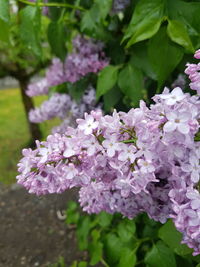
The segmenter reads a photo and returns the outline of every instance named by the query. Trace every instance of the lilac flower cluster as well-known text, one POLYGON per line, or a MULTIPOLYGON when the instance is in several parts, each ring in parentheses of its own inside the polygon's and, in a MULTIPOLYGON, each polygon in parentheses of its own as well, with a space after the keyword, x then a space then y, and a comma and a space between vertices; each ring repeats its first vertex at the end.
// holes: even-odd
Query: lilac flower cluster
POLYGON ((73 83, 81 79, 81 78, 89 73, 96 73, 108 65, 109 61, 105 56, 104 52, 102 51, 103 47, 103 46, 102 42, 96 41, 95 43, 93 39, 87 39, 80 36, 78 36, 74 39, 73 43, 73 47, 74 49, 73 53, 69 54, 64 64, 66 80, 72 83, 73 83))
POLYGON ((90 112, 91 110, 100 109, 101 109, 101 105, 96 105, 96 93, 94 88, 90 85, 86 90, 82 98, 78 103, 75 101, 73 100, 69 100, 71 101, 70 108, 69 108, 65 117, 63 121, 59 126, 53 127, 52 132, 53 133, 57 133, 64 134, 69 126, 75 126, 76 124, 76 120, 77 118, 81 118, 83 117, 85 112, 90 112))
POLYGON ((40 81, 29 85, 26 92, 30 97, 48 93, 48 87, 55 86, 61 84, 65 82, 69 82, 73 83, 79 80, 83 77, 89 73, 96 73, 109 64, 109 60, 105 56, 104 52, 102 50, 104 46, 101 42, 91 39, 87 39, 78 35, 73 41, 73 49, 72 53, 67 56, 64 63, 58 58, 53 58, 52 64, 47 71, 45 77, 40 81))
MULTIPOLYGON (((55 86, 67 82, 73 83, 79 80, 84 76, 92 72, 96 73, 107 65, 109 61, 105 57, 104 51, 102 53, 103 45, 101 42, 97 42, 92 39, 87 39, 78 35, 73 41, 73 52, 68 55, 64 63, 61 62, 59 58, 54 58, 51 65, 48 69, 44 78, 37 82, 28 86, 26 93, 31 97, 44 94, 48 94, 49 87, 55 86)), ((42 105, 29 112, 29 120, 34 123, 39 123, 53 118, 58 117, 64 120, 61 125, 52 129, 53 134, 54 132, 64 133, 68 125, 74 125, 74 122, 77 117, 83 117, 84 113, 95 109, 96 102, 95 89, 89 86, 80 102, 81 103, 75 103, 69 95, 56 93, 51 96, 49 100, 44 101, 42 105)))
POLYGON ((49 89, 49 85, 47 79, 45 78, 42 79, 32 84, 29 84, 27 90, 26 89, 26 94, 30 97, 41 95, 45 95, 48 94, 49 89))
POLYGON ((29 113, 29 120, 34 123, 38 123, 51 119, 55 117, 59 117, 60 119, 64 119, 66 116, 67 111, 70 109, 71 99, 69 95, 65 94, 54 93, 49 99, 49 100, 44 101, 41 106, 31 110, 29 113))
MULTIPOLYGON (((178 230, 183 233, 183 242, 194 249, 194 255, 200 254, 200 195, 198 191, 200 170, 200 141, 196 138, 199 134, 200 112, 200 103, 199 96, 191 96, 187 93, 183 93, 180 87, 176 87, 170 92, 168 88, 164 89, 163 93, 152 97, 155 103, 149 107, 141 100, 139 108, 133 109, 126 113, 114 111, 112 115, 103 116, 101 111, 93 111, 89 114, 85 113, 84 119, 78 119, 76 128, 67 128, 65 134, 56 134, 48 136, 47 140, 43 142, 36 141, 37 146, 35 150, 23 149, 23 157, 18 165, 20 173, 17 177, 19 183, 23 185, 29 192, 39 195, 51 193, 61 193, 69 188, 80 187, 79 200, 83 210, 89 213, 97 213, 103 210, 110 213, 119 212, 128 218, 132 218, 142 212, 146 212, 150 218, 164 223, 168 218, 172 218, 178 230)), ((196 67, 191 68, 196 73, 196 67)))
MULTIPOLYGON (((186 74, 189 75, 189 79, 191 80, 190 87, 193 90, 197 91, 198 95, 200 95, 200 63, 196 64, 187 64, 187 67, 185 71, 186 74)), ((197 50, 194 56, 195 58, 200 59, 200 49, 198 50, 197 50)))
POLYGON ((60 124, 62 125, 57 126, 52 129, 52 133, 62 133, 64 134, 69 125, 74 127, 76 118, 82 118, 85 112, 88 112, 95 109, 101 109, 100 105, 96 106, 96 96, 95 89, 90 85, 84 93, 83 97, 78 103, 71 98, 68 94, 63 94, 55 93, 47 100, 43 102, 41 106, 31 110, 29 113, 29 120, 34 123, 40 123, 47 120, 57 117, 64 121, 60 124))

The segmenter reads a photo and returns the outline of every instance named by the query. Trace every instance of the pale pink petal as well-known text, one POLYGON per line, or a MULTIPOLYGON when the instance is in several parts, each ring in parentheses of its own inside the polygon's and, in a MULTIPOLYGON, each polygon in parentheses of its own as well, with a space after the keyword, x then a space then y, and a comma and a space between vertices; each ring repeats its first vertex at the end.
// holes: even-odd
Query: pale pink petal
POLYGON ((197 183, 199 180, 199 172, 197 171, 193 171, 191 175, 191 180, 195 183, 197 183))
POLYGON ((180 123, 180 125, 179 123, 177 127, 179 132, 183 134, 188 134, 190 130, 190 129, 189 125, 182 123, 180 123))
POLYGON ((163 128, 164 131, 167 132, 171 132, 175 130, 176 128, 176 124, 170 121, 169 121, 166 123, 165 124, 163 128))
POLYGON ((166 104, 169 105, 174 105, 176 103, 176 99, 171 97, 170 98, 166 100, 166 104))
POLYGON ((196 199, 192 201, 191 200, 191 205, 192 209, 199 209, 200 207, 200 199, 196 199))
POLYGON ((173 112, 169 113, 167 113, 166 116, 168 120, 173 120, 177 119, 178 115, 177 117, 177 113, 173 112))
POLYGON ((191 118, 191 114, 187 112, 182 112, 184 113, 180 113, 178 117, 181 121, 182 122, 186 122, 191 118))

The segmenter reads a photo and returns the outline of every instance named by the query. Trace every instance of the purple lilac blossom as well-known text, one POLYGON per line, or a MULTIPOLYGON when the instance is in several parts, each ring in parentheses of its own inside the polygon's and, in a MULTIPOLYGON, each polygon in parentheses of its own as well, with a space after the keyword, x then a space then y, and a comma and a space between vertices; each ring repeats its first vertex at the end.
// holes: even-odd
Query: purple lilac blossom
MULTIPOLYGON (((197 94, 200 95, 200 63, 196 64, 189 64, 188 62, 185 72, 189 77, 189 78, 191 81, 190 85, 189 83, 191 89, 197 91, 197 94)), ((198 50, 197 50, 194 56, 196 57, 194 58, 200 59, 200 49, 198 50)))
POLYGON ((96 41, 92 39, 87 39, 78 35, 73 41, 73 49, 72 53, 67 55, 64 64, 59 58, 54 58, 51 65, 46 72, 45 78, 40 82, 29 85, 27 92, 26 90, 27 95, 31 96, 35 96, 48 93, 48 88, 54 86, 61 84, 65 82, 69 82, 73 83, 79 80, 83 77, 89 73, 96 73, 102 69, 109 64, 109 59, 105 57, 104 51, 102 51, 104 47, 102 42, 96 41))
POLYGON ((67 94, 62 94, 56 93, 51 96, 49 100, 44 101, 41 106, 34 109, 29 112, 29 120, 34 123, 40 123, 46 120, 53 119, 51 118, 58 117, 63 120, 61 124, 57 126, 52 129, 52 133, 62 133, 64 134, 70 124, 70 126, 76 126, 76 118, 82 118, 85 112, 89 112, 96 109, 101 109, 100 105, 96 106, 96 97, 95 90, 90 84, 87 89, 84 93, 82 98, 79 103, 71 99, 71 97, 67 94))
POLYGON ((69 109, 71 105, 71 99, 69 95, 65 94, 54 93, 48 100, 47 100, 43 102, 41 106, 31 110, 29 113, 29 120, 34 123, 38 123, 51 119, 55 117, 60 117, 58 118, 64 119, 66 116, 66 114, 69 109))
POLYGON ((49 84, 46 78, 44 78, 34 83, 28 85, 28 87, 26 91, 26 94, 30 97, 36 96, 39 95, 44 95, 48 94, 49 88, 49 84))
POLYGON ((113 0, 112 8, 112 12, 115 14, 121 12, 123 12, 125 8, 126 9, 130 4, 130 0, 113 0))
POLYGON ((89 213, 98 213, 103 210, 112 213, 118 212, 131 219, 141 212, 146 212, 150 218, 165 223, 168 218, 172 218, 177 229, 183 233, 183 242, 194 250, 194 255, 200 254, 200 195, 197 189, 199 185, 200 173, 199 161, 200 157, 200 142, 195 140, 195 136, 199 132, 200 110, 200 100, 198 96, 191 96, 188 92, 184 94, 180 88, 176 87, 170 92, 168 88, 164 89, 163 93, 153 97, 154 103, 149 107, 141 100, 139 108, 132 109, 128 112, 118 112, 114 111, 112 115, 104 115, 98 110, 85 113, 84 119, 78 119, 76 128, 67 128, 65 134, 56 134, 48 136, 47 140, 42 142, 36 141, 37 146, 35 150, 23 149, 23 157, 18 165, 19 174, 17 177, 18 183, 22 184, 29 192, 39 195, 51 193, 61 193, 69 188, 80 187, 79 200, 83 210, 89 213))
POLYGON ((78 103, 73 100, 71 101, 71 105, 67 113, 67 115, 59 126, 53 127, 52 132, 53 134, 56 133, 64 134, 68 128, 69 126, 74 127, 76 126, 76 119, 79 118, 83 118, 85 112, 89 112, 92 110, 101 110, 101 106, 100 104, 96 105, 96 98, 95 89, 90 85, 84 93, 83 97, 82 98, 79 103, 78 103))
POLYGON ((102 51, 103 47, 103 45, 100 41, 96 42, 92 39, 87 39, 83 37, 79 36, 77 36, 73 41, 73 53, 69 54, 65 61, 64 65, 65 71, 65 77, 66 81, 73 83, 81 79, 81 78, 89 73, 96 73, 108 65, 109 61, 105 56, 104 52, 102 51))
POLYGON ((172 88, 179 87, 183 89, 185 89, 186 83, 186 79, 185 75, 181 74, 179 74, 177 78, 172 84, 171 86, 172 88))

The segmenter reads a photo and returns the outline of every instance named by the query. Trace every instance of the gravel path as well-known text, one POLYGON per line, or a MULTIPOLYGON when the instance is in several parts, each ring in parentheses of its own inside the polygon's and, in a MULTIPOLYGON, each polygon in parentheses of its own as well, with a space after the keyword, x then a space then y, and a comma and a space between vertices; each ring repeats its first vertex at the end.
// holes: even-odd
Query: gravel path
POLYGON ((68 229, 58 212, 65 209, 67 201, 76 199, 76 192, 72 191, 69 191, 61 195, 51 195, 40 197, 28 194, 25 190, 17 185, 7 186, 0 184, 0 256, 0 267, 19 267, 23 266, 28 267, 32 267, 36 266, 45 267, 58 261, 59 256, 63 256, 65 259, 67 267, 75 260, 80 259, 84 259, 84 255, 78 251, 76 241, 74 229, 68 229))

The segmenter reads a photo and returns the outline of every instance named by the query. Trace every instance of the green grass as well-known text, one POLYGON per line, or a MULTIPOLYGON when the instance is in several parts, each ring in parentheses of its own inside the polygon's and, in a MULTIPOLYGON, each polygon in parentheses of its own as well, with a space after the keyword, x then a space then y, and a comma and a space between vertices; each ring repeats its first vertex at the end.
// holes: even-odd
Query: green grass
MULTIPOLYGON (((8 184, 15 182, 15 178, 17 174, 17 164, 21 157, 21 152, 22 148, 26 147, 30 140, 30 136, 23 106, 21 99, 20 93, 19 89, 8 89, 4 90, 0 90, 0 182, 8 184)), ((48 135, 52 126, 58 124, 58 120, 53 120, 41 124, 41 128, 44 138, 48 135)), ((45 96, 35 98, 36 105, 38 105, 48 97, 45 96)))

